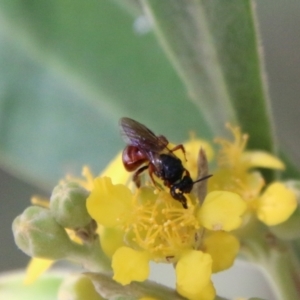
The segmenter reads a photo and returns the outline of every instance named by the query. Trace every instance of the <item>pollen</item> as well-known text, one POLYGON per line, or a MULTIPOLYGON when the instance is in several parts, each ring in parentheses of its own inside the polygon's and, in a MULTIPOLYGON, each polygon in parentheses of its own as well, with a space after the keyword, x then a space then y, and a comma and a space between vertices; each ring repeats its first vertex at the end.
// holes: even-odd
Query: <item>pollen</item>
POLYGON ((170 257, 174 258, 180 254, 183 250, 191 248, 195 242, 194 237, 199 227, 199 223, 195 217, 194 212, 195 206, 191 203, 188 209, 184 209, 178 201, 176 201, 166 192, 161 191, 156 197, 155 201, 143 199, 141 204, 141 194, 137 195, 131 216, 124 225, 123 229, 126 233, 126 239, 130 246, 136 249, 147 251, 152 257, 156 261, 170 262, 170 257))

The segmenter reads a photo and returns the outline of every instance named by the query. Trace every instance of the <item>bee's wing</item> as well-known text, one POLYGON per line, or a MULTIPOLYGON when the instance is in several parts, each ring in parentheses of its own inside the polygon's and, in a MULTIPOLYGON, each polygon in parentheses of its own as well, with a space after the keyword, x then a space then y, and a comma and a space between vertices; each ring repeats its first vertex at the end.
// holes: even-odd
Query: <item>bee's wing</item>
POLYGON ((132 145, 137 147, 146 152, 153 152, 158 153, 162 151, 167 145, 167 139, 156 136, 152 131, 142 124, 132 119, 123 117, 125 118, 121 118, 119 122, 121 134, 124 140, 128 145, 132 145))

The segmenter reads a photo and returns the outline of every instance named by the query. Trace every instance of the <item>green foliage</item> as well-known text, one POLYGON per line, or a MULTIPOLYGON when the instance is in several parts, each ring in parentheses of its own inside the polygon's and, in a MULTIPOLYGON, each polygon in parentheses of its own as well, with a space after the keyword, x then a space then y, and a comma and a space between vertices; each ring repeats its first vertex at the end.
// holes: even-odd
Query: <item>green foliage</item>
POLYGON ((1 20, 0 36, 2 40, 0 51, 1 70, 0 127, 0 160, 2 164, 34 183, 53 184, 67 172, 79 173, 83 164, 90 164, 95 172, 99 172, 107 163, 124 145, 117 127, 118 119, 123 116, 133 117, 143 122, 158 133, 164 133, 177 143, 188 137, 188 131, 192 129, 207 137, 211 136, 209 129, 205 124, 199 110, 190 102, 183 86, 155 39, 153 33, 141 34, 134 30, 134 23, 136 19, 113 2, 88 0, 84 2, 77 0, 71 2, 52 0, 45 2, 35 0, 23 1, 0 1, 1 20))
MULTIPOLYGON (((188 131, 193 130, 201 137, 210 139, 215 136, 224 134, 225 122, 241 125, 242 130, 250 135, 249 147, 272 152, 275 148, 273 136, 270 109, 264 81, 253 7, 251 0, 180 0, 92 0, 80 1, 0 0, 1 25, 0 30, 0 164, 31 182, 48 186, 52 185, 67 172, 78 174, 83 164, 89 164, 95 172, 100 172, 124 145, 118 130, 118 118, 125 116, 137 119, 158 134, 164 134, 173 142, 182 142, 188 138, 188 131)), ((56 221, 68 227, 74 227, 52 218, 51 212, 43 208, 31 207, 15 220, 13 227, 17 245, 27 254, 53 258, 63 258, 61 244, 88 269, 96 272, 109 271, 110 265, 107 258, 102 262, 103 252, 97 239, 90 241, 92 246, 73 245, 63 229, 56 221), (47 242, 61 245, 54 253, 47 242), (30 222, 32 215, 43 217, 30 222), (39 247, 40 240, 46 245, 45 249, 39 247), (24 234, 24 229, 29 228, 28 235, 24 234), (51 241, 51 236, 58 238, 51 241)), ((154 291, 154 296, 159 295, 160 291, 169 295, 169 299, 175 299, 174 291, 147 281, 146 285, 134 283, 127 287, 130 295, 136 298, 145 294, 145 290, 154 291)), ((113 291, 112 297, 128 297, 117 283, 101 273, 94 275, 90 272, 89 276, 98 292, 109 286, 113 291)), ((271 228, 277 237, 291 239, 298 237, 298 232, 287 235, 286 231, 298 227, 299 209, 285 225, 271 228)), ((285 293, 298 295, 293 288, 294 278, 290 278, 285 293)), ((298 175, 298 171, 289 162, 287 176, 298 175)), ((293 263, 289 265, 280 257, 279 265, 289 271, 293 263)), ((82 227, 88 227, 90 219, 83 216, 82 227)), ((75 212, 67 206, 66 212, 75 212)), ((295 241, 295 250, 299 243, 295 241)))
POLYGON ((0 298, 3 299, 19 300, 22 299, 41 300, 39 299, 47 300, 51 300, 56 299, 59 286, 60 286, 61 282, 66 275, 62 272, 58 273, 53 272, 53 273, 45 275, 37 280, 34 284, 28 285, 24 285, 23 281, 24 277, 24 273, 12 273, 9 275, 5 274, 0 280, 0 298))
POLYGON ((224 123, 229 122, 240 124, 243 131, 249 133, 251 137, 248 145, 252 148, 256 148, 273 151, 273 140, 271 130, 269 107, 267 103, 262 73, 261 59, 258 47, 258 42, 252 2, 248 0, 239 0, 227 1, 217 0, 213 1, 191 0, 176 1, 144 0, 146 10, 153 19, 158 36, 167 53, 186 86, 191 99, 204 110, 207 122, 216 133, 224 133, 224 123))
POLYGON ((224 122, 229 121, 239 124, 251 135, 250 146, 268 150, 272 150, 272 137, 263 88, 252 8, 249 0, 221 1, 194 1, 188 2, 154 1, 115 1, 75 0, 71 2, 54 0, 43 2, 36 0, 21 1, 17 0, 6 1, 0 0, 1 23, 0 36, 2 41, 0 49, 1 73, 2 82, 0 102, 0 163, 33 183, 53 184, 67 172, 78 173, 84 163, 91 165, 94 171, 99 172, 106 164, 123 146, 117 127, 118 118, 128 116, 143 122, 157 133, 163 133, 176 143, 187 139, 189 130, 195 130, 201 137, 208 138, 224 132, 224 122), (167 55, 163 51, 156 39, 150 24, 142 14, 141 3, 154 21, 154 28, 158 33, 167 55))

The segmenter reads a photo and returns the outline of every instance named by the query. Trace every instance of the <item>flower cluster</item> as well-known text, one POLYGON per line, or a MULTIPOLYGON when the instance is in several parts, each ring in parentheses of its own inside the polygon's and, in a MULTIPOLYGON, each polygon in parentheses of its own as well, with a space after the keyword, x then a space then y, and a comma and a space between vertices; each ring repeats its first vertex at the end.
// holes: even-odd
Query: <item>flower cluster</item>
POLYGON ((155 188, 150 186, 143 187, 134 193, 123 184, 112 184, 111 179, 107 177, 99 177, 94 180, 94 187, 87 201, 87 207, 90 215, 99 223, 101 243, 106 254, 112 258, 112 265, 115 280, 124 285, 134 281, 145 281, 149 276, 149 261, 168 263, 176 263, 177 289, 179 293, 190 299, 204 298, 204 294, 210 294, 205 298, 214 299, 214 291, 210 278, 212 272, 228 268, 232 263, 238 251, 239 244, 236 238, 227 232, 238 228, 241 223, 241 215, 245 212, 246 206, 241 197, 234 193, 223 191, 215 191, 208 194, 202 206, 198 206, 196 198, 192 195, 188 195, 188 208, 184 209, 180 203, 174 200, 168 192, 164 191, 156 192, 155 188), (219 249, 228 249, 225 255, 219 255, 219 249))
MULTIPOLYGON (((107 255, 112 258, 112 265, 114 273, 114 279, 124 285, 134 281, 143 281, 149 276, 149 261, 169 263, 174 263, 177 281, 177 291, 189 299, 213 299, 215 294, 210 278, 211 274, 231 267, 239 249, 239 242, 236 237, 228 232, 238 228, 242 223, 242 217, 246 211, 255 211, 259 219, 269 225, 277 224, 286 220, 296 208, 296 201, 294 193, 279 182, 272 183, 262 194, 264 183, 262 175, 253 168, 264 167, 276 169, 283 169, 283 164, 275 157, 267 153, 259 151, 245 151, 247 136, 241 134, 239 128, 230 128, 235 137, 233 142, 222 139, 216 140, 222 146, 218 158, 218 166, 209 182, 209 191, 202 205, 196 195, 191 194, 187 195, 188 203, 188 209, 182 208, 181 204, 174 200, 166 190, 158 191, 151 185, 145 186, 138 190, 133 192, 123 184, 112 184, 111 179, 107 177, 96 178, 94 182, 94 188, 87 201, 88 212, 99 224, 102 246, 107 255)), ((199 172, 197 159, 200 148, 204 148, 210 161, 214 155, 212 146, 206 142, 199 140, 194 137, 185 145, 187 160, 185 166, 195 178, 199 172)), ((116 174, 121 167, 114 164, 115 170, 110 172, 116 174)), ((186 160, 181 156, 182 162, 186 160)))
MULTIPOLYGON (((122 285, 126 285, 134 281, 144 281, 149 277, 149 261, 174 264, 176 274, 176 290, 182 296, 192 300, 196 299, 213 300, 216 294, 211 278, 211 274, 231 267, 239 251, 240 243, 234 232, 246 224, 248 219, 254 216, 268 226, 276 225, 288 219, 297 207, 296 194, 282 183, 275 181, 267 186, 262 175, 256 168, 265 168, 282 170, 284 166, 281 161, 267 152, 246 150, 247 136, 241 133, 240 129, 228 126, 234 137, 233 141, 219 138, 215 142, 220 145, 220 150, 216 155, 211 144, 193 137, 184 145, 186 152, 186 159, 180 151, 175 152, 194 179, 208 172, 206 158, 213 163, 214 157, 217 162, 211 179, 203 183, 190 194, 185 194, 187 201, 187 209, 170 195, 169 188, 160 183, 160 189, 153 185, 146 172, 142 187, 137 190, 130 181, 130 175, 123 167, 120 153, 98 177, 94 178, 88 169, 84 169, 85 180, 71 178, 67 180, 74 182, 89 192, 86 197, 86 214, 78 219, 82 224, 81 229, 91 225, 91 219, 97 222, 97 232, 101 249, 109 259, 112 269, 114 280, 122 285)), ((52 260, 34 261, 33 265, 45 266, 39 269, 32 267, 34 277, 52 263, 52 260)), ((67 229, 70 237, 70 227, 64 220, 64 216, 59 215, 56 219, 61 226, 67 229)), ((58 202, 52 205, 53 199, 57 199, 55 191, 51 197, 50 208, 60 210, 58 202)), ((73 223, 71 229, 76 229, 78 239, 78 228, 73 223)))
POLYGON ((242 134, 238 127, 232 127, 228 125, 234 137, 232 142, 220 138, 215 141, 221 145, 221 150, 218 159, 218 167, 214 173, 214 177, 209 182, 209 190, 221 189, 234 192, 240 195, 247 204, 249 213, 255 214, 257 218, 265 224, 271 226, 279 224, 287 220, 295 210, 297 206, 296 196, 294 192, 282 183, 277 181, 273 182, 266 187, 265 181, 261 173, 255 168, 264 168, 278 170, 284 170, 284 164, 276 157, 266 152, 260 151, 247 151, 246 148, 248 137, 246 134, 242 134))

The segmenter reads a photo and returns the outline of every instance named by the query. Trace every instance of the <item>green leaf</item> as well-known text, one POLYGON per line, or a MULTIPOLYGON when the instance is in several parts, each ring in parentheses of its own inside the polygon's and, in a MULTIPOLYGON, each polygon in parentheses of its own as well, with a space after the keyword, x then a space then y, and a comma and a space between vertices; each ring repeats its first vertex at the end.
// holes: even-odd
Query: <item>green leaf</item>
POLYGON ((33 284, 29 285, 24 285, 23 281, 25 273, 19 272, 14 273, 2 274, 0 278, 0 299, 21 300, 28 299, 33 300, 37 299, 38 300, 42 299, 45 300, 52 300, 57 299, 57 295, 58 289, 65 274, 61 272, 62 273, 57 273, 53 272, 42 276, 33 284))
POLYGON ((270 114, 262 78, 261 58, 259 52, 253 8, 250 0, 235 0, 231 1, 217 0, 212 1, 192 0, 173 1, 169 0, 140 0, 144 5, 147 14, 153 21, 157 35, 168 56, 185 84, 192 101, 205 112, 208 122, 215 132, 223 134, 224 130, 224 122, 239 123, 244 131, 250 134, 249 147, 273 151, 273 141, 270 118, 270 114))
POLYGON ((152 32, 145 33, 134 30, 137 19, 114 3, 109 1, 82 0, 67 1, 51 0, 47 1, 33 0, 0 0, 0 14, 1 18, 0 35, 1 42, 0 47, 0 164, 16 174, 22 175, 25 180, 46 185, 53 184, 67 172, 78 174, 83 164, 89 164, 95 172, 99 172, 107 163, 124 145, 118 130, 118 119, 123 116, 128 116, 136 119, 148 126, 156 133, 165 135, 174 142, 180 142, 187 138, 189 130, 194 130, 206 138, 211 137, 211 133, 202 115, 202 110, 189 101, 185 89, 178 76, 170 64, 152 32))
POLYGON ((286 168, 285 172, 283 174, 282 173, 280 178, 289 180, 292 179, 299 179, 300 177, 300 171, 296 164, 291 159, 284 151, 280 151, 280 156, 282 160, 285 164, 286 168))

